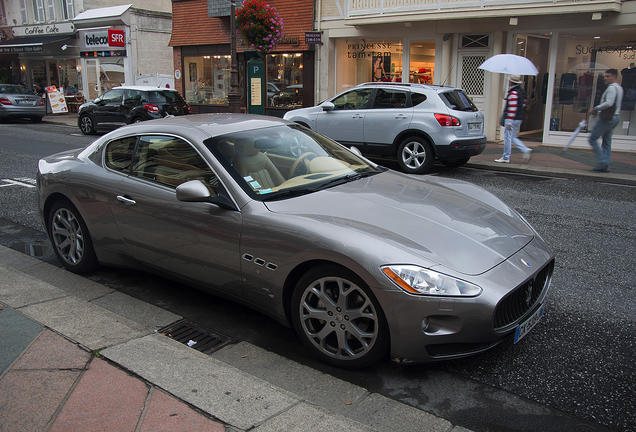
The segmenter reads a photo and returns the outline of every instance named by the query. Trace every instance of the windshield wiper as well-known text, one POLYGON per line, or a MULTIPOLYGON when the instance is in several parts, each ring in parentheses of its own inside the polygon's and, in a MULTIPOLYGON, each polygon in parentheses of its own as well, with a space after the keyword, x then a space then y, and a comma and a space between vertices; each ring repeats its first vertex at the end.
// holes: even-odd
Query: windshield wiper
POLYGON ((300 196, 315 192, 319 190, 319 188, 314 187, 312 188, 307 188, 291 189, 277 192, 273 192, 270 194, 262 194, 263 198, 262 201, 271 201, 299 196, 300 196))

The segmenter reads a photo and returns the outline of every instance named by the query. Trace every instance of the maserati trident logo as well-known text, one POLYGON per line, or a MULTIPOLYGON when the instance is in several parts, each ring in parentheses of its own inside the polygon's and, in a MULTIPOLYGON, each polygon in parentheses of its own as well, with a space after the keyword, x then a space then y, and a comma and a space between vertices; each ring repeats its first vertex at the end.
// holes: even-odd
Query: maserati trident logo
POLYGON ((525 300, 526 304, 529 308, 529 305, 530 307, 532 300, 533 282, 532 280, 528 282, 528 285, 526 289, 526 296, 525 300))

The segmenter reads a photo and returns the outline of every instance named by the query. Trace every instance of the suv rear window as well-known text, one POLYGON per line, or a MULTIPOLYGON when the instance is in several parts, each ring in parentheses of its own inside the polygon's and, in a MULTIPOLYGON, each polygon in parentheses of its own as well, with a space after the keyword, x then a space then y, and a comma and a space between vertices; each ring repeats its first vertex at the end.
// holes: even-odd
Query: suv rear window
POLYGON ((444 92, 440 93, 440 96, 445 103, 450 108, 454 110, 463 111, 478 111, 478 108, 474 105, 470 99, 463 91, 459 90, 444 92))
POLYGON ((157 90, 155 91, 148 91, 144 92, 146 101, 152 103, 170 103, 183 102, 182 98, 178 92, 157 90))

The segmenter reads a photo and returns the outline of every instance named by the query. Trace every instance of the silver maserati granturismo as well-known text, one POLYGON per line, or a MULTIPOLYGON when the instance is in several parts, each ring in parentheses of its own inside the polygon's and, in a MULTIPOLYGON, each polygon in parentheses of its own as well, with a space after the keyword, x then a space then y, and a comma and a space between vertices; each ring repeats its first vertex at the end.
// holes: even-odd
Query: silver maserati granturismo
POLYGON ((58 259, 69 270, 79 273, 94 270, 98 265, 131 267, 164 275, 244 304, 294 329, 308 349, 325 362, 343 368, 366 367, 385 357, 404 363, 451 359, 481 352, 509 338, 518 343, 541 319, 554 267, 554 258, 544 241, 522 216, 491 194, 469 183, 432 176, 410 176, 378 166, 330 139, 290 121, 265 116, 204 114, 161 119, 125 126, 102 136, 85 148, 49 156, 39 161, 37 180, 40 213, 58 259))

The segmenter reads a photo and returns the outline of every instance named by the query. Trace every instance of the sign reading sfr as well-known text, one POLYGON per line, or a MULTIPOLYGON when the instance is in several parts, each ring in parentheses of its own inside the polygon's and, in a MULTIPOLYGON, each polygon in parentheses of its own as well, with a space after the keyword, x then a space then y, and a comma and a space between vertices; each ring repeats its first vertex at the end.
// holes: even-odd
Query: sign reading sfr
POLYGON ((124 30, 116 29, 108 29, 108 46, 125 47, 124 30))

